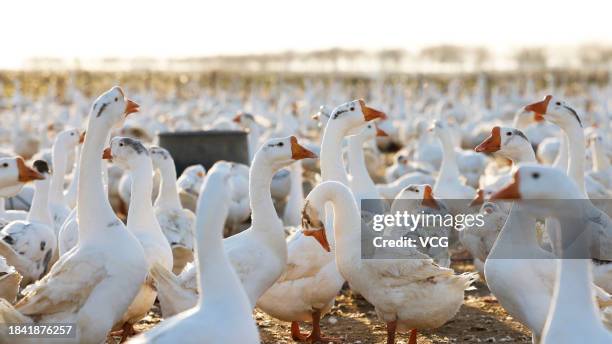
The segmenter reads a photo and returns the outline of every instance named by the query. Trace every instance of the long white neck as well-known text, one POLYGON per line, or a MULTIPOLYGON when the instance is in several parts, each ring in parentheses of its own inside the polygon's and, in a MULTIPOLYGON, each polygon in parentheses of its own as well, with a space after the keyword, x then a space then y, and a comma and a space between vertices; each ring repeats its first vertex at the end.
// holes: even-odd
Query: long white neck
POLYGON ((290 167, 290 181, 291 179, 290 191, 283 216, 283 221, 286 225, 293 226, 299 226, 301 222, 301 208, 304 202, 303 181, 303 170, 301 161, 295 161, 290 167))
POLYGON ((278 216, 274 207, 270 190, 272 178, 275 171, 264 154, 256 154, 249 172, 249 187, 250 207, 252 211, 252 227, 257 230, 268 230, 275 226, 269 226, 270 221, 275 220, 279 222, 278 216))
POLYGON ((261 135, 259 127, 256 123, 254 123, 249 126, 249 132, 248 136, 249 144, 249 151, 250 159, 253 160, 254 156, 256 153, 258 149, 260 136, 261 135))
MULTIPOLYGON (((372 192, 378 193, 375 185, 366 167, 365 158, 363 148, 364 140, 358 135, 348 137, 348 146, 349 170, 353 178, 351 185, 352 189, 354 186, 360 190, 372 190, 372 192)), ((355 192, 358 190, 352 190, 355 192)))
POLYGON ((593 158, 594 156, 593 163, 593 171, 598 172, 608 171, 610 168, 610 163, 602 145, 600 141, 594 140, 591 146, 592 152, 593 158))
POLYGON ((328 181, 333 180, 338 181, 348 186, 348 180, 345 168, 344 167, 341 154, 342 141, 346 133, 346 131, 341 128, 338 121, 329 120, 324 132, 321 147, 321 155, 320 159, 321 169, 321 176, 323 181, 328 181))
POLYGON ((51 177, 51 183, 49 197, 50 202, 64 204, 64 182, 67 166, 67 153, 62 145, 56 140, 52 148, 52 159, 53 173, 51 177))
POLYGON ((0 219, 1 219, 5 218, 6 214, 5 203, 5 199, 4 197, 0 197, 0 219))
POLYGON ((180 201, 176 184, 176 172, 174 164, 166 166, 160 166, 161 181, 160 190, 157 198, 154 206, 167 209, 182 209, 180 201))
POLYGON ((560 137, 560 141, 559 150, 554 162, 552 166, 561 170, 566 171, 568 168, 568 142, 567 137, 565 133, 561 133, 560 137))
POLYGON ((53 227, 54 225, 50 215, 48 204, 50 183, 49 177, 47 174, 45 179, 36 181, 34 183, 34 188, 35 190, 30 209, 26 219, 29 221, 33 221, 42 223, 53 227))
POLYGON ((361 235, 360 231, 361 227, 360 216, 357 204, 350 190, 345 186, 337 182, 325 182, 318 185, 307 198, 312 199, 316 199, 318 204, 330 202, 332 206, 334 218, 333 225, 336 253, 338 264, 341 268, 347 264, 352 265, 357 264, 360 258, 361 239, 361 235))
POLYGON ((96 127, 91 117, 87 129, 87 133, 81 154, 80 175, 78 183, 77 200, 78 207, 77 216, 79 223, 88 225, 83 225, 79 226, 79 240, 80 242, 97 231, 105 228, 112 222, 119 221, 110 205, 102 180, 102 156, 104 147, 111 129, 110 127, 96 127))
POLYGON ((585 152, 586 148, 584 132, 582 128, 578 124, 565 126, 562 128, 567 136, 568 142, 572 142, 569 146, 569 157, 567 173, 577 184, 583 194, 583 196, 588 198, 586 194, 585 180, 584 176, 585 172, 584 170, 585 166, 585 152))
POLYGON ((74 172, 69 186, 67 190, 64 194, 64 198, 69 207, 73 207, 76 203, 76 199, 80 169, 80 160, 81 148, 80 144, 76 151, 76 163, 74 167, 74 172))
POLYGON ((540 258, 535 256, 541 249, 539 245, 535 230, 536 224, 536 220, 527 214, 520 204, 514 202, 508 216, 490 252, 488 258, 495 259, 527 258, 540 258))
POLYGON ((128 212, 127 228, 132 232, 143 231, 149 231, 159 226, 155 218, 153 206, 151 201, 153 180, 152 175, 153 171, 152 167, 151 160, 147 158, 139 158, 135 166, 131 166, 131 195, 130 204, 128 212))
MULTIPOLYGON (((225 201, 219 201, 219 196, 229 192, 228 188, 220 184, 219 176, 212 176, 214 180, 208 180, 205 184, 198 200, 195 235, 196 239, 195 246, 196 251, 200 293, 199 305, 203 310, 208 305, 216 303, 221 304, 228 301, 227 296, 231 294, 232 298, 243 296, 244 302, 248 303, 245 293, 228 259, 223 246, 223 238, 222 234, 224 223, 228 213, 228 206, 227 196, 220 196, 225 201)), ((228 302, 225 307, 231 306, 234 302, 228 302)))
POLYGON ((460 175, 456 159, 456 155, 455 150, 452 144, 452 139, 449 137, 441 137, 440 140, 442 147, 442 151, 443 155, 440 170, 438 177, 438 181, 445 180, 459 180, 460 175))

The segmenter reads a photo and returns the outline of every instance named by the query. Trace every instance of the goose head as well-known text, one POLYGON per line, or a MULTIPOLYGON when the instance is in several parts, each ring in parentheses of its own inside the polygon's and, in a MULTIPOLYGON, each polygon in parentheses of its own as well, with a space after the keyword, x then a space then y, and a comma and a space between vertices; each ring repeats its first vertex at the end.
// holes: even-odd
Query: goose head
POLYGON ((90 113, 90 118, 89 120, 97 125, 99 124, 109 128, 111 128, 118 124, 122 123, 127 116, 131 114, 139 111, 139 105, 133 101, 126 98, 123 90, 119 86, 115 86, 101 95, 95 100, 90 113))
POLYGON ((520 130, 513 128, 496 126, 491 131, 490 136, 473 149, 477 152, 488 153, 497 153, 508 159, 517 161, 525 150, 533 150, 529 141, 525 134, 520 130))
POLYGON ((314 115, 312 117, 313 120, 317 121, 318 126, 324 128, 329 120, 331 115, 332 109, 325 105, 321 105, 318 112, 314 115))
POLYGON ((331 249, 327 237, 323 220, 324 218, 325 211, 322 204, 316 200, 311 200, 311 193, 306 200, 302 212, 302 231, 303 235, 312 237, 329 253, 331 249))
POLYGON ((534 113, 534 118, 538 119, 542 118, 551 122, 561 127, 565 127, 576 126, 583 127, 580 117, 575 110, 564 101, 551 95, 547 95, 543 100, 525 106, 525 110, 534 113))
POLYGON ((236 123, 242 127, 246 129, 248 129, 252 127, 253 126, 257 125, 257 123, 255 118, 252 114, 244 112, 238 112, 232 119, 233 122, 236 123))
POLYGON ((276 138, 268 140, 257 152, 254 159, 265 159, 267 165, 272 166, 274 170, 290 165, 292 162, 307 158, 317 158, 316 154, 299 144, 297 138, 293 136, 282 138, 276 138))
POLYGON ((353 132, 354 130, 358 130, 367 122, 377 119, 386 119, 387 117, 385 113, 367 106, 364 100, 361 99, 348 102, 338 106, 331 112, 329 122, 340 123, 342 128, 346 129, 351 134, 356 134, 359 132, 353 132))
POLYGON ((153 146, 149 148, 150 155, 154 169, 161 169, 174 168, 174 165, 172 157, 169 152, 165 149, 157 146, 153 146))
POLYGON ((357 135, 355 135, 361 142, 365 142, 373 139, 377 137, 385 137, 389 135, 383 130, 379 128, 376 124, 372 122, 368 122, 357 135))
POLYGON ((434 197, 433 190, 431 186, 427 184, 423 184, 419 185, 415 184, 411 184, 405 188, 397 195, 396 199, 413 200, 420 200, 422 206, 428 207, 434 209, 440 209, 438 202, 434 197))
MULTIPOLYGON (((536 211, 536 209, 548 209, 552 207, 562 205, 562 200, 575 200, 580 199, 582 194, 574 181, 563 171, 557 168, 533 164, 519 164, 514 173, 512 181, 490 197, 490 201, 499 200, 509 200, 513 199, 522 200, 530 200, 529 205, 530 210, 536 211)), ((538 214, 544 216, 550 216, 550 214, 538 214)))
POLYGON ((150 163, 150 159, 149 152, 146 148, 140 141, 126 137, 115 137, 111 140, 109 148, 104 149, 103 158, 111 160, 122 168, 127 169, 132 169, 143 164, 150 163))
POLYGON ((77 129, 68 129, 62 131, 58 133, 55 139, 55 145, 58 145, 65 149, 68 149, 76 147, 79 144, 83 143, 85 138, 85 131, 81 131, 77 129))
POLYGON ((13 157, 11 158, 0 158, 0 187, 3 188, 19 186, 17 191, 18 193, 23 183, 31 181, 45 179, 40 173, 26 165, 22 157, 13 157))

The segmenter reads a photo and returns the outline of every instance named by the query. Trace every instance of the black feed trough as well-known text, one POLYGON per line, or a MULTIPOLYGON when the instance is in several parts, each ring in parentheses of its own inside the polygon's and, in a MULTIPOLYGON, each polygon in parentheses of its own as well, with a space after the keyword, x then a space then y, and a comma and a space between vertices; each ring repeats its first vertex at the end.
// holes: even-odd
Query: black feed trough
POLYGON ((208 170, 216 162, 220 160, 249 164, 248 144, 247 133, 243 131, 192 131, 188 132, 168 132, 159 134, 159 145, 169 151, 173 157, 175 162, 178 176, 186 167, 196 164, 201 164, 208 170))

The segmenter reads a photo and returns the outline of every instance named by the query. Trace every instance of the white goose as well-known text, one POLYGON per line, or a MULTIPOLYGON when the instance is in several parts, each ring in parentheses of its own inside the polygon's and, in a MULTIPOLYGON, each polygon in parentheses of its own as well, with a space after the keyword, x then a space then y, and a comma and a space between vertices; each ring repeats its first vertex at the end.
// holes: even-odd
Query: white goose
POLYGON ((179 274, 183 269, 187 263, 193 261, 193 228, 195 220, 195 215, 189 209, 184 209, 180 202, 176 182, 176 171, 174 161, 170 154, 166 149, 159 147, 151 147, 149 150, 154 167, 160 171, 161 180, 160 191, 154 204, 155 208, 155 214, 162 230, 172 249, 173 257, 173 266, 172 270, 175 274, 179 274))
POLYGON ((478 277, 474 272, 455 276, 453 270, 438 266, 426 255, 414 250, 402 249, 404 259, 378 259, 370 260, 362 259, 360 252, 361 240, 359 211, 355 200, 347 187, 338 182, 330 181, 321 183, 308 195, 304 209, 304 235, 313 236, 324 248, 329 249, 323 218, 325 203, 331 202, 334 214, 334 232, 336 243, 336 263, 341 274, 349 283, 351 287, 373 304, 380 319, 387 324, 387 343, 394 343, 396 330, 412 329, 410 344, 416 344, 416 329, 436 328, 441 326, 455 315, 463 303, 464 292, 478 277))
POLYGON ((178 179, 177 184, 180 199, 182 205, 193 212, 196 211, 196 207, 199 191, 206 175, 206 171, 203 166, 198 164, 199 165, 193 165, 186 168, 178 179))
MULTIPOLYGON (((321 335, 320 320, 332 307, 336 297, 344 282, 336 266, 333 253, 322 251, 315 242, 298 231, 288 242, 288 257, 286 271, 276 282, 258 301, 258 307, 268 314, 281 320, 291 322, 291 335, 294 340, 324 341, 329 339, 321 335), (300 333, 299 321, 313 321, 313 330, 309 336, 300 333)), ((321 171, 323 179, 340 180, 348 186, 348 180, 342 160, 341 149, 342 140, 351 132, 363 127, 368 121, 385 117, 384 113, 373 109, 366 106, 364 100, 355 100, 336 107, 331 113, 324 132, 321 147, 321 171)), ((329 237, 333 238, 331 225, 329 237)))
MULTIPOLYGON (((249 190, 252 212, 252 224, 250 228, 224 240, 224 247, 234 267, 244 286, 253 308, 260 297, 279 277, 285 268, 287 257, 287 247, 282 223, 276 214, 270 192, 270 184, 275 171, 297 160, 316 157, 313 153, 299 145, 295 136, 284 138, 272 139, 265 143, 256 154, 251 166, 249 182, 249 190)), ((156 266, 150 271, 157 283, 158 291, 162 313, 166 317, 194 306, 197 299, 196 280, 196 269, 195 265, 190 265, 178 277, 168 271, 156 266)))
MULTIPOLYGON (((120 320, 138 292, 146 276, 147 265, 141 245, 115 215, 104 192, 101 173, 104 144, 112 127, 122 120, 125 116, 138 110, 138 106, 125 98, 123 91, 118 87, 114 87, 96 99, 90 112, 86 138, 83 147, 78 192, 78 209, 79 229, 79 241, 76 247, 61 257, 42 280, 25 290, 24 297, 13 306, 0 299, 0 321, 18 323, 44 322, 75 323, 77 336, 71 341, 79 343, 99 343, 104 341, 113 324, 120 320)), ((10 338, 11 342, 27 341, 27 338, 10 338)))
POLYGON ((52 147, 52 159, 53 173, 51 177, 51 183, 49 193, 49 207, 54 224, 55 234, 57 238, 62 225, 70 213, 71 209, 65 200, 64 190, 65 182, 65 178, 68 162, 68 155, 75 150, 78 144, 86 138, 83 133, 76 129, 71 129, 60 132, 56 137, 52 147))
POLYGON ((0 232, 0 255, 4 256, 10 265, 14 266, 23 277, 22 284, 26 285, 43 277, 50 266, 51 259, 56 249, 57 240, 54 231, 48 208, 49 174, 47 163, 41 160, 36 160, 33 167, 42 175, 43 179, 35 181, 35 192, 30 211, 26 220, 13 221, 4 227, 0 232))
MULTIPOLYGON (((131 205, 128 212, 127 228, 138 240, 143 248, 149 269, 155 264, 171 270, 173 265, 172 250, 156 218, 154 208, 150 201, 153 183, 153 165, 148 151, 140 141, 125 137, 116 137, 111 140, 109 148, 105 149, 103 157, 109 159, 131 173, 133 180, 131 188, 131 205)), ((121 320, 116 324, 114 328, 122 327, 123 331, 122 336, 123 340, 134 332, 133 325, 146 315, 153 304, 157 295, 152 278, 148 277, 138 294, 121 320)))
MULTIPOLYGON (((541 218, 546 217, 554 217, 559 219, 560 225, 559 237, 562 243, 561 260, 551 261, 559 268, 555 269, 554 289, 546 299, 553 303, 543 311, 548 312, 541 336, 541 343, 575 343, 579 342, 600 343, 608 343, 612 341, 612 333, 604 325, 595 301, 596 290, 592 287, 591 259, 583 259, 589 256, 589 236, 576 236, 577 232, 582 232, 589 221, 584 214, 587 204, 574 201, 580 198, 583 191, 566 175, 558 169, 535 165, 521 165, 517 170, 511 183, 494 195, 491 199, 518 199, 525 203, 525 210, 529 215, 541 218), (567 327, 569 321, 573 326, 567 327), (572 201, 561 201, 566 198, 572 201), (528 202, 531 198, 536 202, 528 202)), ((612 324, 606 323, 607 327, 611 328, 612 324)))
POLYGON ((593 163, 593 170, 587 175, 590 177, 598 181, 609 190, 612 190, 612 167, 605 151, 605 143, 603 134, 601 132, 595 131, 588 138, 592 154, 594 158, 593 163))
POLYGON ((196 229, 197 273, 199 297, 195 307, 168 319, 153 329, 133 339, 129 343, 238 343, 252 344, 259 343, 259 334, 251 313, 251 304, 236 273, 233 268, 223 247, 223 231, 225 219, 228 213, 230 192, 228 182, 231 167, 230 163, 220 162, 211 169, 203 186, 198 200, 196 229))

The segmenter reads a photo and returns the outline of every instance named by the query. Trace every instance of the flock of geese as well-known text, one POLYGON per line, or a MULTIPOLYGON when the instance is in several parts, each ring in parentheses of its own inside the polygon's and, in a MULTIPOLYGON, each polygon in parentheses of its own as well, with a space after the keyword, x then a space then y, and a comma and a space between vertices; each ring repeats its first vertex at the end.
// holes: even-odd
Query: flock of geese
MULTIPOLYGON (((101 343, 116 335, 131 343, 260 343, 260 336, 252 313, 255 307, 277 319, 291 323, 290 337, 297 342, 339 342, 322 334, 320 322, 347 281, 350 288, 370 303, 387 329, 387 343, 395 343, 397 332, 410 331, 408 343, 417 344, 417 330, 439 328, 455 316, 464 302, 464 294, 480 276, 509 315, 533 331, 533 343, 612 343, 612 224, 608 200, 612 198, 612 141, 605 89, 591 89, 576 99, 584 115, 557 95, 530 102, 516 91, 493 92, 488 107, 482 81, 471 94, 461 92, 458 82, 451 82, 446 93, 431 86, 409 100, 400 86, 385 86, 373 103, 387 105, 386 114, 351 96, 343 87, 309 82, 302 91, 285 84, 278 100, 257 90, 246 96, 250 112, 236 112, 244 100, 228 94, 208 94, 177 107, 177 99, 167 99, 156 105, 154 96, 141 95, 138 99, 147 115, 137 115, 141 107, 116 86, 100 95, 90 107, 78 89, 67 90, 74 103, 72 109, 52 119, 41 113, 58 110, 51 100, 43 100, 40 108, 20 93, 18 84, 12 100, 16 123, 4 130, 3 146, 12 146, 0 159, 0 322, 10 324, 75 323, 77 337, 56 342, 101 343), (362 245, 364 224, 372 220, 359 208, 363 199, 379 199, 381 208, 414 211, 424 209, 453 214, 469 212, 483 214, 485 226, 459 231, 460 246, 471 254, 477 271, 457 274, 449 267, 453 252, 447 249, 396 249, 390 257, 362 245), (219 160, 207 172, 200 164, 187 168, 178 178, 170 152, 152 144, 156 132, 201 129, 215 130, 239 129, 248 131, 250 166, 219 160), (157 299, 164 321, 147 331, 136 335, 133 326, 149 312, 157 299), (308 118, 323 93, 334 107, 321 106, 315 116, 308 118), (76 114, 87 108, 86 131, 76 114), (306 335, 299 327, 302 322, 312 322, 312 331, 306 335), (299 96, 306 104, 288 101, 299 96), (376 259, 362 259, 365 252, 376 259), (176 106, 178 115, 168 115, 176 106), (29 126, 20 119, 28 116, 29 126)), ((1 333, 1 343, 35 343, 43 340, 1 333)))

